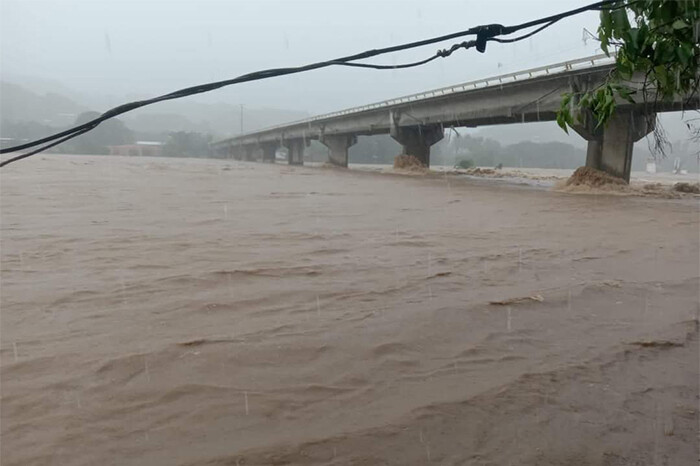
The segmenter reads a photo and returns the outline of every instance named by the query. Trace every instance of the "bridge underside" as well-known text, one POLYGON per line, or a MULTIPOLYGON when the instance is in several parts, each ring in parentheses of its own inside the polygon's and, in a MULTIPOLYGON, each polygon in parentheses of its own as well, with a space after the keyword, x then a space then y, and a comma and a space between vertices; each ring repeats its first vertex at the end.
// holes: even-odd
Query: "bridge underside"
MULTIPOLYGON (((286 139, 279 143, 271 142, 241 146, 230 146, 224 151, 219 150, 219 154, 233 159, 275 163, 277 150, 283 147, 287 149, 289 165, 303 165, 305 149, 312 140, 318 140, 328 148, 328 163, 341 167, 347 167, 349 159, 349 148, 356 143, 358 135, 389 133, 402 147, 402 154, 414 156, 426 166, 430 166, 430 147, 444 138, 444 127, 440 125, 401 127, 393 131, 334 135, 296 139, 286 139)), ((586 166, 598 169, 621 178, 629 183, 633 151, 633 144, 654 129, 655 113, 645 114, 631 110, 621 110, 615 114, 605 128, 596 128, 593 123, 577 124, 574 128, 578 134, 588 141, 586 166)), ((500 118, 499 123, 514 123, 513 119, 500 118)), ((527 118, 526 122, 537 121, 527 118)))
MULTIPOLYGON (((318 140, 329 149, 329 163, 343 167, 348 166, 348 150, 360 135, 390 134, 402 147, 402 154, 415 156, 428 167, 430 163, 430 147, 443 138, 445 129, 556 120, 562 94, 596 88, 605 78, 612 67, 604 66, 593 69, 560 73, 441 95, 438 91, 434 97, 393 105, 345 112, 240 136, 215 144, 214 148, 219 154, 239 159, 251 160, 255 151, 262 152, 262 161, 274 161, 276 148, 287 147, 289 164, 303 164, 304 150, 312 140, 318 140)), ((693 102, 678 100, 674 102, 657 104, 652 108, 620 101, 615 114, 605 128, 596 128, 588 118, 573 128, 588 141, 586 166, 596 168, 629 181, 632 157, 633 144, 653 130, 656 112, 680 110, 699 107, 700 99, 696 98, 693 102)))

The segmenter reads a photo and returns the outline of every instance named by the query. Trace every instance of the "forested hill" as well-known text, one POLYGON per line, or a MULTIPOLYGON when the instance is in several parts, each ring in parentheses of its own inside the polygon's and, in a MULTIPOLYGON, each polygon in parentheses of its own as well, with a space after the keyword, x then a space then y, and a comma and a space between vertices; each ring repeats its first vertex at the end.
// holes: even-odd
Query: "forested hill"
MULTIPOLYGON (((129 129, 139 134, 156 135, 182 131, 208 134, 215 138, 236 135, 242 129, 247 132, 278 124, 309 117, 307 112, 270 108, 242 107, 232 103, 202 103, 189 99, 166 102, 123 115, 121 119, 129 129)), ((2 137, 39 137, 46 127, 61 128, 72 125, 81 113, 88 111, 103 111, 108 108, 95 108, 89 104, 57 92, 34 91, 27 86, 13 82, 1 81, 0 96, 0 115, 3 121, 2 130, 2 137)))

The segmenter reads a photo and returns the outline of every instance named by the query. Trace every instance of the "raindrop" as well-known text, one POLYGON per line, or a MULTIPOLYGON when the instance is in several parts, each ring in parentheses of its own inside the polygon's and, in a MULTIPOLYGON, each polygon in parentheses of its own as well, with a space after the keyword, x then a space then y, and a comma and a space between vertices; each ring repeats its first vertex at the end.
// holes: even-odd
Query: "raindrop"
POLYGON ((645 295, 645 316, 648 311, 649 309, 649 291, 647 288, 645 295))
POLYGON ((144 354, 144 368, 146 377, 148 382, 150 383, 151 381, 150 375, 149 368, 146 356, 144 354))
POLYGON ((518 267, 518 272, 521 272, 522 264, 522 248, 519 248, 519 252, 518 267))
POLYGON ((105 33, 104 37, 105 43, 105 48, 107 52, 107 53, 110 57, 112 55, 112 51, 111 40, 109 34, 110 33, 105 33))

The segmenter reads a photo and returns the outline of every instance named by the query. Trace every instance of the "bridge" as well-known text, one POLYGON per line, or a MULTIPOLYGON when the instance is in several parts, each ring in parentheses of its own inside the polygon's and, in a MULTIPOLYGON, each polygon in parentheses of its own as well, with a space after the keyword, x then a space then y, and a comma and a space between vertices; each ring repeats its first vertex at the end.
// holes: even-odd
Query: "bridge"
MULTIPOLYGON (((288 164, 303 164, 304 149, 315 139, 329 148, 329 163, 347 168, 349 147, 357 141, 357 137, 387 133, 401 145, 403 154, 416 156, 425 166, 430 166, 430 147, 444 137, 444 130, 450 128, 546 121, 555 121, 563 93, 596 89, 614 68, 614 58, 599 55, 469 82, 317 116, 240 135, 213 143, 212 148, 216 155, 244 160, 258 160, 274 162, 277 149, 284 147, 288 150, 288 164)), ((574 130, 588 141, 586 166, 599 169, 629 181, 634 143, 653 130, 656 112, 681 110, 689 107, 698 108, 699 99, 688 102, 679 97, 675 101, 652 104, 619 101, 614 114, 605 127, 597 127, 589 116, 574 126, 574 130)), ((630 82, 630 86, 641 89, 641 82, 630 82)))

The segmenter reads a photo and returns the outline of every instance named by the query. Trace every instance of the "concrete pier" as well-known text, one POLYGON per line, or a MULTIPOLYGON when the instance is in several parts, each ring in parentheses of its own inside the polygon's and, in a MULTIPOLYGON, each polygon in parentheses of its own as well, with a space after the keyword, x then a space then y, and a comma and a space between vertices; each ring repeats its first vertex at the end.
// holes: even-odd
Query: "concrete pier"
POLYGON ((276 159, 277 143, 266 143, 261 145, 262 153, 262 161, 269 163, 275 163, 276 159))
POLYGON ((654 130, 655 114, 648 115, 632 110, 617 110, 605 126, 596 128, 593 119, 589 117, 584 118, 584 123, 575 125, 574 130, 588 141, 586 166, 600 170, 623 179, 629 182, 630 178, 633 150, 633 144, 654 130))
POLYGON ((284 144, 288 151, 288 163, 291 165, 303 165, 303 160, 304 150, 306 145, 304 139, 294 139, 285 141, 284 144))
POLYGON ((248 161, 255 161, 256 159, 256 148, 253 146, 248 145, 243 147, 243 160, 248 161))
POLYGON ((431 125, 429 126, 422 126, 404 127, 396 126, 392 127, 390 133, 391 137, 402 145, 402 155, 411 155, 419 159, 426 167, 430 167, 430 147, 434 144, 443 139, 445 133, 441 125, 431 125))
POLYGON ((329 150, 329 162, 334 165, 342 167, 348 167, 348 151, 351 146, 355 144, 357 140, 356 136, 350 135, 333 135, 331 136, 324 136, 320 138, 320 142, 326 146, 329 150))

